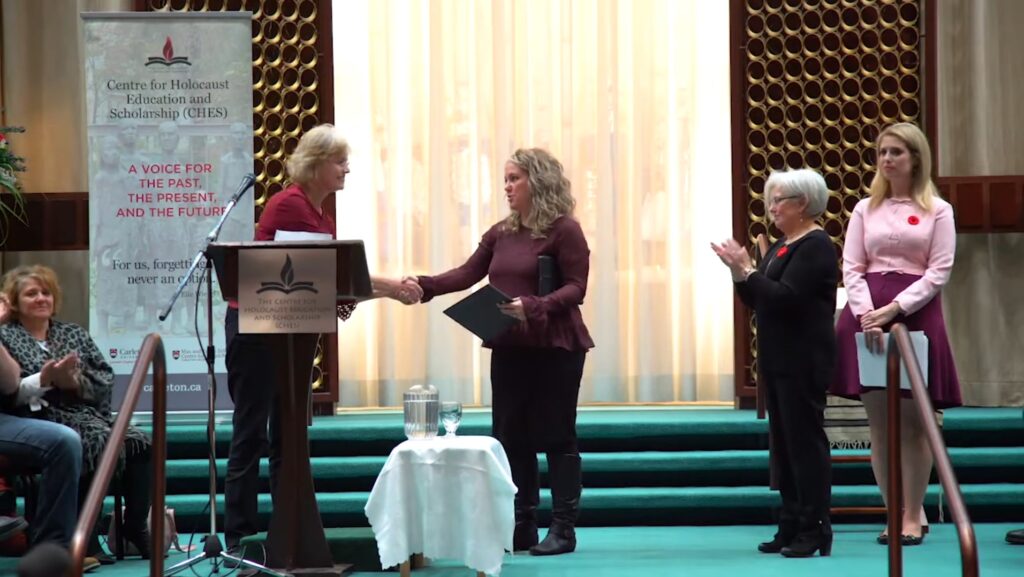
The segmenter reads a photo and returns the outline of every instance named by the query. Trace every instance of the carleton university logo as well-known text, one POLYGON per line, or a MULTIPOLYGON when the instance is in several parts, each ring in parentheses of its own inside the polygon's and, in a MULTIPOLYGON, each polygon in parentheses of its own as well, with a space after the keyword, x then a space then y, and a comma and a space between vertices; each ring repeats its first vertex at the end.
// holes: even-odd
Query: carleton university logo
POLYGON ((118 354, 118 349, 114 348, 110 348, 109 351, 109 355, 112 359, 117 358, 118 354))
POLYGON ((144 66, 150 66, 156 64, 160 64, 167 67, 177 64, 183 64, 191 66, 191 63, 187 57, 183 56, 174 56, 174 50, 173 43, 170 36, 167 36, 162 51, 162 56, 150 56, 144 66))
POLYGON ((261 282, 261 288, 256 291, 257 293, 272 292, 279 292, 285 294, 290 294, 294 292, 307 291, 318 295, 318 290, 314 288, 314 283, 309 281, 294 281, 294 271, 290 255, 286 255, 286 260, 280 272, 280 281, 261 282))
POLYGON ((174 350, 173 349, 172 354, 174 360, 179 360, 181 355, 181 351, 179 350, 174 350))

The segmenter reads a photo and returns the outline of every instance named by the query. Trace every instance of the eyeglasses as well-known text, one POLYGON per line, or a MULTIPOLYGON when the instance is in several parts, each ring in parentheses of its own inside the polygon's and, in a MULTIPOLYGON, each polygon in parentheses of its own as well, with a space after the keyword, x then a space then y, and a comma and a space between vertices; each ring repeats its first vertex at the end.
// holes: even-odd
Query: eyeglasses
POLYGON ((786 200, 791 199, 800 198, 800 195, 787 195, 783 196, 769 197, 769 206, 777 205, 786 200))

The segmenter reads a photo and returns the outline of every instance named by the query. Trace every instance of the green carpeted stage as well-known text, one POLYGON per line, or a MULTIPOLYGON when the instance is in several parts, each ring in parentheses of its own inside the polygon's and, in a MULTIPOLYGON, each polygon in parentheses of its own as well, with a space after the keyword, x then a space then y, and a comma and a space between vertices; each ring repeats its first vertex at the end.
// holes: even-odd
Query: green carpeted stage
MULTIPOLYGON (((588 574, 645 575, 658 573, 697 575, 800 575, 827 571, 832 575, 884 575, 886 549, 873 543, 883 519, 835 516, 837 535, 833 559, 788 560, 756 554, 756 543, 771 536, 772 511, 778 497, 768 489, 767 426, 751 412, 720 407, 582 407, 578 418, 584 469, 580 545, 578 554, 555 559, 511 557, 503 575, 578 575, 584 568, 588 574)), ((978 535, 984 575, 1016 575, 1024 564, 1024 549, 1002 542, 1006 529, 1024 526, 1024 421, 1019 408, 962 408, 945 411, 943 430, 978 535)), ((314 475, 322 517, 338 561, 355 562, 357 571, 380 571, 375 544, 363 510, 371 487, 391 448, 405 439, 401 411, 352 411, 338 416, 317 418, 310 431, 314 475)), ((179 417, 169 428, 167 506, 174 508, 183 535, 207 531, 208 472, 205 422, 182 422, 179 417)), ((933 529, 924 546, 905 552, 907 575, 959 575, 953 525, 937 523, 940 493, 935 479, 926 499, 933 529)), ((835 466, 833 496, 835 506, 879 505, 881 501, 868 464, 844 464, 835 466)), ((459 434, 489 434, 490 412, 467 409, 459 434)), ((231 425, 217 425, 218 480, 221 492, 231 425)), ((259 507, 265 524, 269 520, 270 502, 265 460, 260 468, 265 481, 259 507)), ((424 576, 473 574, 444 563, 421 571, 424 576)), ((123 563, 100 570, 103 575, 120 575, 134 564, 123 563)), ((550 503, 543 491, 542 523, 550 503)), ((856 454, 864 451, 843 450, 836 454, 856 454)))

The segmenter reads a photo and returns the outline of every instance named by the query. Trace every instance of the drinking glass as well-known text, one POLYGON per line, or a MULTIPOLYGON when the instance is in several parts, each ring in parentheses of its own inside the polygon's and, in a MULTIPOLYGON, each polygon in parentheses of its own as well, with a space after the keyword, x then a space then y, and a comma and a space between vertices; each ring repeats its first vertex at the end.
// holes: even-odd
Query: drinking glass
POLYGON ((461 422, 462 412, 462 404, 459 402, 452 402, 442 402, 440 408, 440 418, 446 432, 446 437, 456 437, 456 432, 461 422))

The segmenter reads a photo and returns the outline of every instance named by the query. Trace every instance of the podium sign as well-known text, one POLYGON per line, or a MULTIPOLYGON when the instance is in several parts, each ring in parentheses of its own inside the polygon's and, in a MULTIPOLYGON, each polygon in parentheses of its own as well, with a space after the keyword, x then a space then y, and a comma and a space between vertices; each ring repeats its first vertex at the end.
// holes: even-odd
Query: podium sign
POLYGON ((238 253, 238 280, 239 332, 273 334, 302 333, 335 333, 337 329, 336 302, 337 265, 335 249, 303 248, 273 248, 260 250, 243 250, 238 253))

